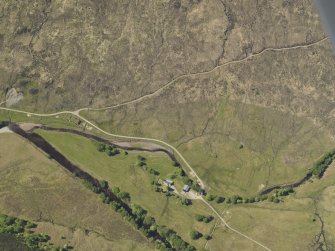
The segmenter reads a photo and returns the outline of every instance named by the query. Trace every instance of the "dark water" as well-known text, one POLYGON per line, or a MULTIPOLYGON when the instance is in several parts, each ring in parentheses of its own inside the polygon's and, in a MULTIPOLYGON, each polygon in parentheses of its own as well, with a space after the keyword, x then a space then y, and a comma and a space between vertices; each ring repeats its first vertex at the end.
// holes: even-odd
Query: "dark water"
POLYGON ((28 251, 28 249, 20 242, 14 237, 10 235, 4 234, 0 234, 0 251, 28 251))

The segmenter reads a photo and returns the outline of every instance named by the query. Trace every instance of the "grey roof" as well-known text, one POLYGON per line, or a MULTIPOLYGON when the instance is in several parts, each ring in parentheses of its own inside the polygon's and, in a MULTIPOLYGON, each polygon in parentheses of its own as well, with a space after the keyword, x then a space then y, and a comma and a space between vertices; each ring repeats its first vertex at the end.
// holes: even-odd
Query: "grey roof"
POLYGON ((184 185, 183 187, 183 191, 189 191, 190 190, 190 186, 188 185, 184 185))

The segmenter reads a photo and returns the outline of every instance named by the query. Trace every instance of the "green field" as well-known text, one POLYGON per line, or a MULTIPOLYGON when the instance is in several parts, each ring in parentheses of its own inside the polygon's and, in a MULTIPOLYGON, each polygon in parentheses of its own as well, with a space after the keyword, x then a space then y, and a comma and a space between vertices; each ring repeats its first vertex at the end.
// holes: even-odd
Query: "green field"
MULTIPOLYGON (((195 200, 191 206, 183 206, 175 196, 167 197, 162 193, 156 193, 153 189, 150 181, 157 180, 157 178, 136 165, 137 157, 139 154, 147 159, 147 166, 159 171, 161 179, 168 178, 170 174, 173 174, 176 168, 168 157, 161 153, 130 152, 126 156, 122 150, 120 154, 112 157, 108 157, 106 153, 97 151, 98 143, 84 138, 80 136, 67 133, 51 132, 40 130, 36 130, 41 135, 74 163, 80 166, 81 168, 100 180, 107 180, 111 186, 116 186, 125 191, 130 193, 132 202, 141 206, 151 215, 157 220, 158 224, 167 226, 176 231, 182 238, 198 248, 203 247, 207 241, 202 238, 196 241, 191 240, 190 233, 192 229, 197 230, 204 234, 209 233, 215 221, 207 224, 195 221, 195 215, 200 214, 207 215, 211 214, 210 210, 201 202, 195 200)), ((177 177, 176 182, 177 191, 182 188, 182 182, 177 177)))
POLYGON ((187 104, 176 106, 172 105, 168 110, 161 112, 163 104, 157 104, 158 100, 155 98, 145 103, 103 111, 86 111, 81 114, 107 131, 124 135, 156 138, 170 143, 176 147, 190 163, 205 183, 207 189, 226 196, 236 194, 249 196, 254 195, 261 189, 271 185, 298 181, 303 178, 319 157, 334 147, 334 143, 328 131, 315 125, 308 119, 272 109, 230 101, 224 99, 213 110, 213 105, 208 103, 196 102, 191 105, 187 104))
POLYGON ((53 116, 37 116, 29 114, 29 115, 23 113, 1 110, 0 108, 0 121, 7 121, 20 123, 21 122, 30 123, 41 124, 53 127, 70 128, 78 129, 79 128, 83 128, 84 124, 78 125, 78 119, 76 116, 69 114, 64 114, 53 116))
POLYGON ((136 231, 108 206, 102 203, 96 195, 89 191, 76 179, 55 162, 48 159, 47 156, 21 138, 12 133, 0 134, 0 173, 1 177, 0 184, 0 212, 5 214, 38 222, 38 231, 49 235, 53 243, 57 245, 69 244, 77 250, 108 250, 112 249, 125 251, 132 250, 142 251, 147 250, 152 250, 153 248, 140 232, 136 231))

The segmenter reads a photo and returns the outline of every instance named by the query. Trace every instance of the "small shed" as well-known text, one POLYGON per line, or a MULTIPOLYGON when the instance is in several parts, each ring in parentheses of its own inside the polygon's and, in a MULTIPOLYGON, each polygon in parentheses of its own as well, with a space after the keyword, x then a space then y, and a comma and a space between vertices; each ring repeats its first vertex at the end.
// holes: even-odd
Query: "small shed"
POLYGON ((189 192, 190 190, 190 186, 188 185, 184 185, 182 190, 185 192, 189 192))
POLYGON ((164 183, 166 186, 170 187, 175 183, 171 180, 165 180, 164 183))

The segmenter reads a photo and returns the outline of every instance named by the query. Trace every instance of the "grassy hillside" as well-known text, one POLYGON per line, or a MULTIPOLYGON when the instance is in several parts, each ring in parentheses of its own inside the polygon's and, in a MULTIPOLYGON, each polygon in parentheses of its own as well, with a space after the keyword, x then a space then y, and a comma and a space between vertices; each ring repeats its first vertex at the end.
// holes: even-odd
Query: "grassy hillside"
POLYGON ((124 107, 107 111, 96 112, 92 111, 82 113, 106 130, 125 135, 133 135, 157 138, 168 142, 176 146, 196 170, 209 188, 218 193, 229 195, 236 194, 251 195, 256 193, 265 186, 296 181, 304 177, 308 170, 319 157, 333 147, 334 143, 328 131, 313 124, 309 119, 293 115, 289 113, 233 101, 225 100, 215 106, 209 103, 197 102, 191 104, 170 104, 168 109, 163 110, 164 103, 159 103, 158 98, 136 106, 124 107))
POLYGON ((105 250, 112 248, 119 250, 151 250, 152 248, 144 237, 129 225, 109 207, 105 205, 92 193, 55 163, 22 139, 13 134, 0 134, 0 140, 7 144, 0 144, 0 154, 1 158, 0 169, 1 176, 0 187, 0 209, 1 213, 20 217, 39 222, 39 230, 51 236, 51 241, 58 245, 68 244, 74 246, 76 250, 90 250, 94 249, 105 250))
POLYGON ((74 2, 34 0, 17 2, 7 0, 1 5, 2 13, 0 20, 0 88, 3 98, 10 87, 14 87, 25 94, 21 107, 43 111, 55 110, 85 106, 113 104, 133 99, 156 90, 180 75, 208 71, 225 62, 243 58, 251 54, 259 52, 266 48, 279 48, 314 42, 325 36, 312 1, 265 1, 243 0, 235 1, 227 0, 189 1, 175 0, 165 1, 147 0, 139 2, 128 0, 89 0, 74 2))
MULTIPOLYGON (((191 229, 195 229, 204 234, 210 233, 210 230, 214 223, 213 221, 207 224, 195 221, 196 214, 207 215, 212 213, 201 201, 193 201, 192 205, 188 206, 182 205, 178 199, 174 196, 167 197, 165 194, 155 192, 151 182, 158 180, 158 177, 150 174, 148 170, 144 170, 136 164, 138 162, 137 157, 139 154, 146 159, 147 168, 153 168, 159 172, 159 179, 168 179, 176 170, 176 168, 168 157, 160 153, 149 153, 129 152, 126 156, 122 150, 117 156, 110 157, 105 153, 98 152, 98 143, 91 141, 80 136, 67 133, 50 132, 39 130, 39 133, 73 162, 98 179, 108 181, 110 185, 119 187, 121 191, 129 192, 130 194, 132 203, 138 204, 157 220, 158 224, 167 226, 176 231, 182 238, 198 248, 204 247, 205 241, 204 239, 193 241, 190 236, 191 229)), ((183 184, 179 177, 175 181, 177 190, 181 191, 183 184)))

